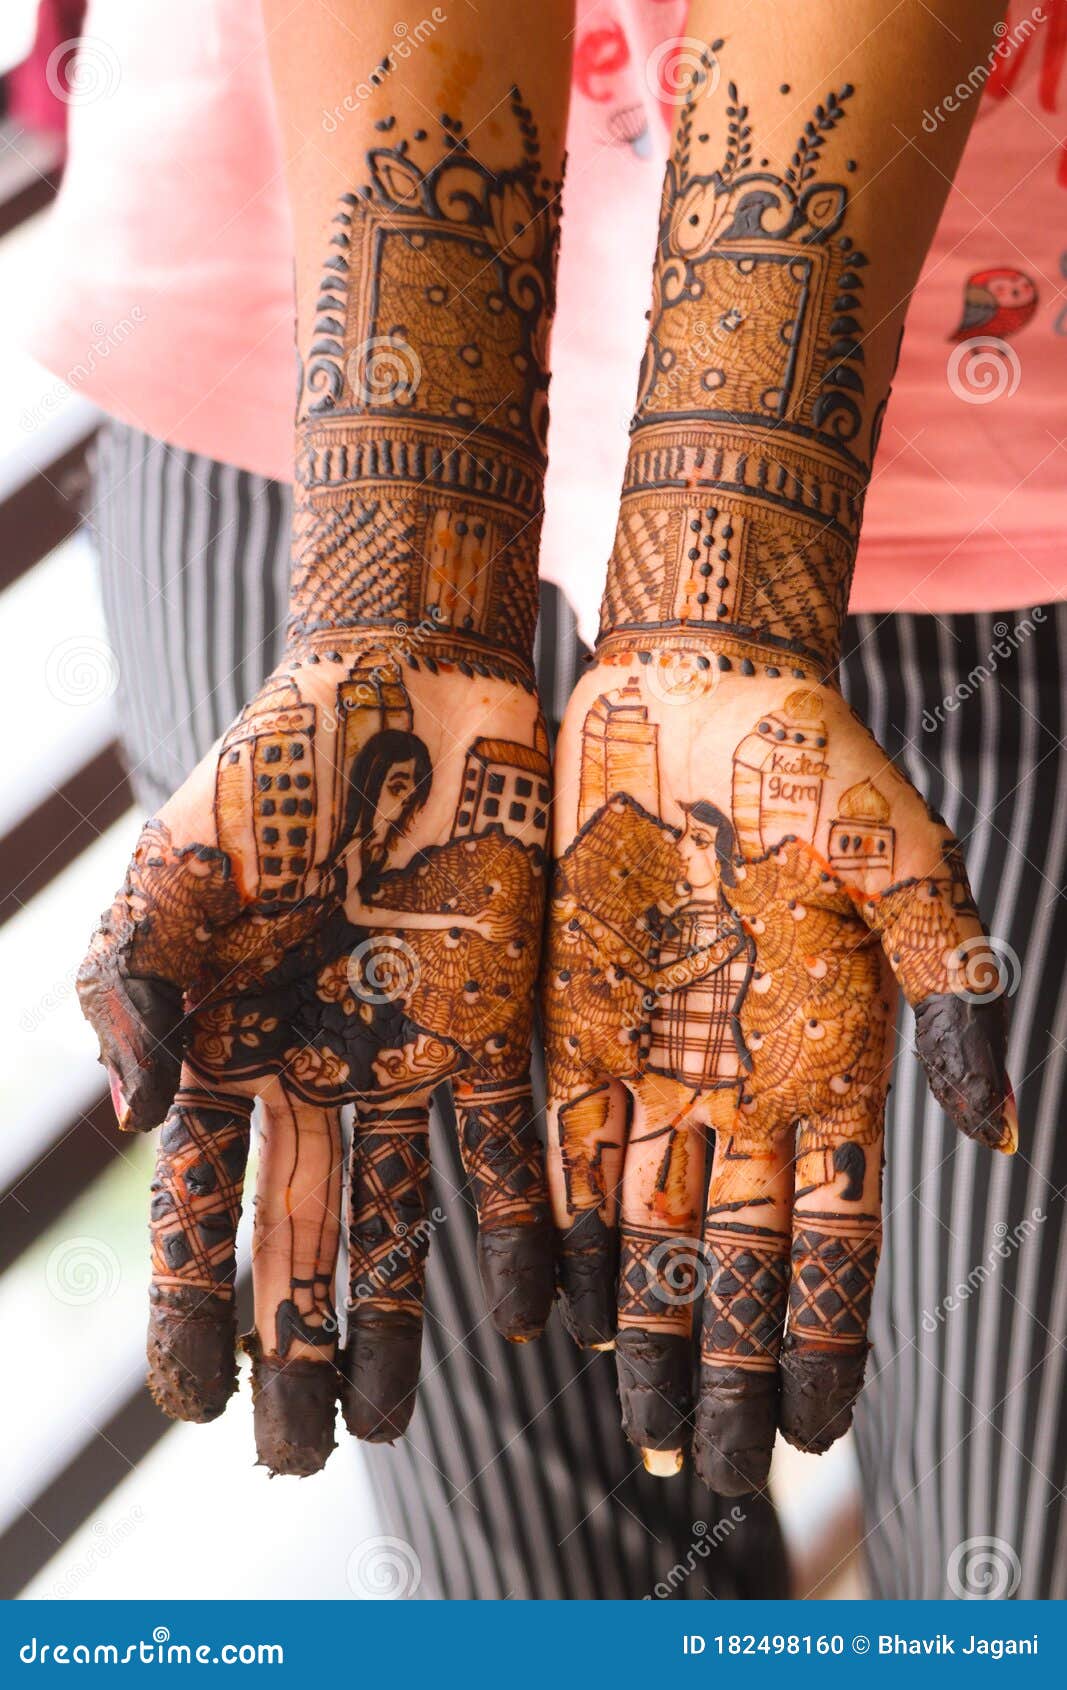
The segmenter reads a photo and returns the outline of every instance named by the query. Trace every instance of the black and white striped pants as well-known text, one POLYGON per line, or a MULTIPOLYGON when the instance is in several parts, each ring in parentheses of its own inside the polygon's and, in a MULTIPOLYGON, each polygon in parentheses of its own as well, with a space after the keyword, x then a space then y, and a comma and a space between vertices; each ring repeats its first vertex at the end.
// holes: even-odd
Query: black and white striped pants
MULTIPOLYGON (((873 1594, 913 1598, 951 1595, 984 1582, 989 1593, 1047 1597, 1067 1595, 1067 1396, 1064 1391, 1067 1261, 1061 1241, 1067 1141, 1059 1130, 1067 1035, 1065 862, 1067 858, 1067 764, 1062 673, 1067 665, 1067 604, 1028 614, 851 619, 843 668, 844 690, 884 745, 964 840, 971 877, 995 939, 1026 963, 1014 999, 1011 1055, 1022 1124, 1022 1152, 1008 1161, 955 1138, 925 1091, 905 1026, 889 1109, 885 1258, 874 1305, 873 1352, 857 1422, 866 1507, 866 1548, 873 1594)), ((621 1434, 612 1357, 578 1353, 555 1322, 540 1344, 519 1348, 500 1343, 483 1316, 470 1205, 451 1203, 430 1255, 423 1382, 410 1435, 395 1448, 366 1450, 387 1528, 418 1551, 427 1596, 498 1598, 785 1595, 784 1553, 770 1504, 710 1499, 690 1474, 669 1482, 650 1480, 621 1434)), ((282 647, 288 568, 288 489, 109 424, 99 438, 92 512, 109 626, 121 669, 121 723, 136 793, 148 812, 168 795, 255 690, 282 647)), ((584 655, 563 597, 544 590, 538 659, 546 713, 557 721, 584 655)), ((463 1183, 454 1136, 437 1115, 431 1150, 446 1192, 463 1183)))

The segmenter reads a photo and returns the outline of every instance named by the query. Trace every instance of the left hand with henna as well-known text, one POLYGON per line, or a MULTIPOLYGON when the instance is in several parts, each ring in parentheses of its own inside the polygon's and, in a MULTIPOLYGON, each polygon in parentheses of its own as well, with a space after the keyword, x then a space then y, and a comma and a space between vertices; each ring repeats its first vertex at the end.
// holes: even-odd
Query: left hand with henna
POLYGON ((523 1342, 542 1331, 554 1294, 554 1239, 529 1079, 533 1002, 544 906, 549 794, 548 746, 531 674, 566 77, 560 75, 569 9, 553 3, 552 53, 528 66, 537 93, 528 106, 511 81, 516 42, 497 31, 471 93, 469 57, 452 82, 461 106, 498 114, 476 150, 456 109, 426 117, 437 65, 428 49, 403 81, 382 60, 375 95, 349 115, 344 132, 303 144, 305 111, 340 105, 369 63, 406 28, 392 4, 366 5, 357 20, 376 50, 325 8, 278 7, 271 34, 297 230, 299 381, 291 605, 286 656, 236 722, 148 827, 79 974, 80 1000, 98 1036, 121 1125, 144 1131, 163 1123, 152 1203, 153 1274, 148 1383, 168 1414, 203 1421, 219 1415, 235 1386, 235 1244, 254 1096, 265 1117, 253 1246, 252 1379, 259 1458, 275 1472, 313 1473, 332 1450, 336 1398, 356 1436, 391 1441, 409 1424, 418 1376, 426 1253, 438 1218, 428 1215, 428 1110, 433 1089, 448 1081, 479 1226, 479 1259, 491 1318, 504 1336, 523 1342), (343 1349, 332 1294, 346 1185, 349 1277, 343 1349), (348 1170, 341 1167, 340 1109, 352 1102, 356 1118, 348 1170))

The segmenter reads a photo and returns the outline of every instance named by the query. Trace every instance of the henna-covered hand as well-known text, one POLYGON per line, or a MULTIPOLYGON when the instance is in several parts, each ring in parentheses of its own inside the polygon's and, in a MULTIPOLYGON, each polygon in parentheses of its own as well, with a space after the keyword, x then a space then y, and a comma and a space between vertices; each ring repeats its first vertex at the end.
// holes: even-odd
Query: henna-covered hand
POLYGON ((896 985, 915 1009, 918 1051, 935 1096, 964 1133, 1002 1151, 1017 1143, 997 963, 974 907, 957 844, 847 707, 832 680, 889 367, 883 340, 872 343, 885 383, 869 388, 863 311, 868 267, 845 183, 857 164, 838 138, 857 92, 848 84, 824 96, 789 153, 780 126, 769 145, 737 86, 719 75, 719 41, 711 45, 681 111, 664 191, 649 336, 604 603, 598 659, 571 701, 556 754, 555 873, 543 991, 549 1082, 549 1178, 561 1237, 564 1320, 580 1344, 616 1347, 624 1426, 654 1471, 676 1471, 690 1442, 699 1473, 717 1493, 742 1493, 765 1483, 777 1427, 801 1448, 822 1451, 847 1428, 866 1364, 868 1315, 881 1234, 882 1128, 896 985), (703 1293, 698 1394, 694 1404, 693 1306, 703 1293))
POLYGON ((331 1451, 336 1397, 357 1436, 392 1441, 409 1422, 418 1374, 425 1258, 433 1228, 427 1210, 429 1099, 441 1081, 452 1083, 461 1148, 480 1222, 480 1265, 493 1321, 507 1337, 524 1341, 542 1330, 553 1296, 554 1243, 529 1081, 532 1006, 542 926, 549 797, 548 749, 531 673, 555 232, 529 113, 511 94, 522 162, 509 172, 487 170, 469 151, 458 121, 374 147, 360 192, 345 195, 333 219, 300 403, 292 610, 287 656, 235 724, 145 831, 78 978, 82 1005, 97 1034, 122 1126, 162 1130, 152 1204, 153 1271, 148 1383, 167 1413, 193 1420, 217 1416, 235 1386, 234 1251, 253 1097, 261 1098, 264 1126, 253 1251, 253 1385, 259 1458, 277 1472, 312 1473, 331 1451), (349 1279, 343 1348, 332 1299, 344 1185, 347 1189, 349 1279), (340 1109, 356 1105, 351 1158, 341 1169, 340 1109))
POLYGON ((580 682, 557 746, 557 854, 544 993, 550 1088, 550 1180, 562 1242, 563 1317, 580 1344, 616 1343, 625 1429, 642 1450, 679 1452, 693 1439, 697 1467, 711 1488, 729 1495, 764 1482, 777 1425, 800 1447, 823 1450, 847 1427, 866 1364, 867 1322, 881 1232, 882 1127, 897 982, 917 1014, 917 1048, 936 1098, 965 1133, 999 1150, 1015 1148, 1015 1114, 1004 1066, 1004 1028, 996 960, 983 935, 956 844, 833 689, 803 673, 746 678, 674 653, 668 666, 617 650, 580 682), (701 1291, 700 1381, 694 1436, 690 1328, 701 1291), (714 1158, 706 1201, 705 1145, 714 1133, 714 1158))

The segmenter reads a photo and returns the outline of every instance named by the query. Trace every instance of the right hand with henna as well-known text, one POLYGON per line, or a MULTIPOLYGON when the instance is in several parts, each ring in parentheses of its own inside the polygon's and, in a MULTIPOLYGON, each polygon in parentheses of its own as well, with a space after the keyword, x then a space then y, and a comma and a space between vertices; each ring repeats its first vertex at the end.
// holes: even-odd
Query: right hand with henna
POLYGON ((1004 1021, 998 965, 974 906, 957 844, 834 689, 803 669, 783 676, 777 651, 725 674, 694 634, 641 662, 629 635, 617 635, 577 687, 556 748, 555 866, 544 989, 549 1091, 549 1176, 560 1234, 562 1317, 580 1345, 616 1349, 624 1427, 652 1472, 674 1473, 691 1445, 697 1472, 718 1495, 742 1495, 765 1484, 777 1428, 799 1448, 821 1452, 847 1429, 866 1366, 868 1317, 881 1236, 882 1137, 896 986, 915 1009, 918 1051, 934 1095, 962 1132, 991 1148, 1014 1151, 1018 1125, 1004 1062, 1004 1021), (697 1394, 694 1307, 703 1294, 697 1394), (704 1148, 714 1143, 707 1198, 704 1148))
POLYGON ((506 1337, 523 1342, 542 1331, 553 1296, 553 1239, 529 1085, 532 998, 542 920, 549 773, 543 724, 531 686, 510 661, 471 664, 414 654, 395 632, 307 635, 141 836, 123 886, 95 936, 78 978, 80 1002, 97 1035, 121 1126, 137 1131, 162 1126, 151 1208, 153 1259, 148 1385, 167 1414, 192 1421, 216 1418, 236 1386, 235 1245, 254 1098, 261 1099, 263 1129, 253 1248, 255 1331, 250 1337, 258 1455, 275 1472, 314 1473, 331 1453, 337 1395, 352 1433, 391 1442, 409 1422, 418 1377, 425 1257, 439 1213, 428 1214, 428 1107, 435 1086, 451 1082, 461 1149, 479 1214, 479 1262, 493 1322, 506 1337), (333 1290, 344 1184, 348 1184, 349 1276, 346 1346, 339 1349, 333 1290), (356 1117, 347 1176, 342 1168, 340 1110, 352 1101, 356 1117))

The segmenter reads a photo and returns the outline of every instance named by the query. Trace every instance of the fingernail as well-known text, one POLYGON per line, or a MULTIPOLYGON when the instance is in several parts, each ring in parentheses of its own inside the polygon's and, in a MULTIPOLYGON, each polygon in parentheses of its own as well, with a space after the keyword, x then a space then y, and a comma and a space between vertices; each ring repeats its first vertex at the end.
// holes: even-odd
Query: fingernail
POLYGON ((588 1346, 591 1350, 602 1353, 613 1352, 617 1346, 614 1338, 603 1342, 593 1344, 588 1346))
POLYGON ((1005 1154, 1012 1154, 1017 1150, 1019 1139, 1017 1107, 1013 1090, 1010 1085, 1005 1099, 1002 1112, 1002 1123, 1003 1137, 997 1148, 1005 1154))
POLYGON ((654 1477, 667 1478, 675 1475, 682 1470, 684 1457, 681 1449, 669 1450, 642 1448, 642 1461, 647 1472, 654 1477))
POLYGON ((127 1126, 129 1117, 129 1106, 127 1102, 118 1075, 112 1070, 108 1069, 110 1095, 119 1127, 124 1130, 127 1126))

